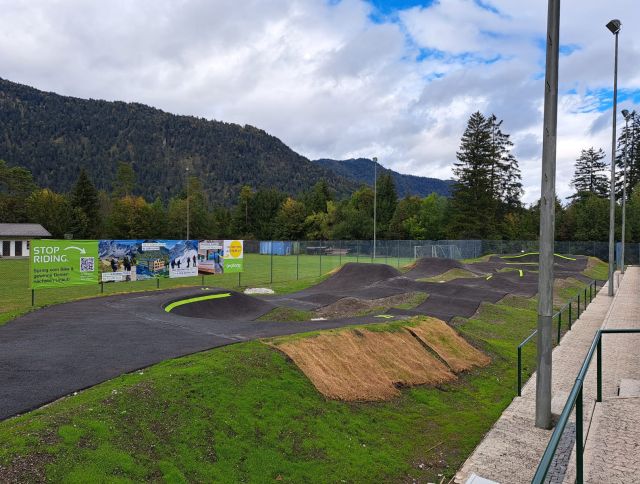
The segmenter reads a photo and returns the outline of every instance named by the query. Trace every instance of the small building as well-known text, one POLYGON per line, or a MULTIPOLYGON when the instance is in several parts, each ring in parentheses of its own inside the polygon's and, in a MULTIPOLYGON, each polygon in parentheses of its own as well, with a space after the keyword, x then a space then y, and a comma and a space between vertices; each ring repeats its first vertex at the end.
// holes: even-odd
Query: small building
POLYGON ((30 240, 51 237, 51 235, 41 224, 17 223, 0 223, 0 257, 24 257, 29 256, 30 240))

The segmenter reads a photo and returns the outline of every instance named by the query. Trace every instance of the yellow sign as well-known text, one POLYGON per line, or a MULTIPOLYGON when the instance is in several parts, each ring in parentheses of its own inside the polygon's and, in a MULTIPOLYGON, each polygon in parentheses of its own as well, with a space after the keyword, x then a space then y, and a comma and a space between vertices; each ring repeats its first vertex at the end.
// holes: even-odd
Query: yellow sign
POLYGON ((241 257, 243 249, 241 241, 235 240, 230 243, 229 250, 231 257, 236 258, 241 257))

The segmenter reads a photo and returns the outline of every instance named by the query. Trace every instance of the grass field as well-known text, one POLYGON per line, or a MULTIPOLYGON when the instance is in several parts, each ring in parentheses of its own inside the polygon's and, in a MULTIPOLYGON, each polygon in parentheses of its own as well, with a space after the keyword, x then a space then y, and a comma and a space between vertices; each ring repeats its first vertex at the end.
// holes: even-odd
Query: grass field
MULTIPOLYGON (((160 279, 160 289, 205 284, 213 287, 234 288, 250 286, 268 286, 279 292, 289 292, 316 282, 324 276, 347 262, 372 262, 371 258, 366 257, 305 255, 295 256, 274 256, 254 254, 245 254, 244 267, 245 272, 240 275, 236 274, 214 275, 175 279, 160 279)), ((32 309, 27 259, 0 259, 0 325, 32 309)), ((136 291, 156 290, 157 280, 148 280, 129 283, 105 283, 103 295, 99 284, 66 288, 39 289, 35 294, 35 308, 48 305, 82 298, 136 291)), ((375 262, 388 263, 396 267, 403 267, 413 259, 379 258, 375 262)))

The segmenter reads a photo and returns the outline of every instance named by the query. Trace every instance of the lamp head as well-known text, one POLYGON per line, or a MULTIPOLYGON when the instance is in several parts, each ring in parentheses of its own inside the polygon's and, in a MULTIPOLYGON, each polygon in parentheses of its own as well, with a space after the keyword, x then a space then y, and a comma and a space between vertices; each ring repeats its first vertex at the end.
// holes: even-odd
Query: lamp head
POLYGON ((630 116, 630 112, 628 110, 624 109, 621 112, 623 116, 627 121, 630 116))
POLYGON ((618 34, 621 29, 621 24, 620 20, 616 19, 613 19, 606 24, 606 27, 610 30, 613 35, 618 34))
POLYGON ((373 157, 372 160, 374 163, 377 163, 378 160, 377 157, 373 157))

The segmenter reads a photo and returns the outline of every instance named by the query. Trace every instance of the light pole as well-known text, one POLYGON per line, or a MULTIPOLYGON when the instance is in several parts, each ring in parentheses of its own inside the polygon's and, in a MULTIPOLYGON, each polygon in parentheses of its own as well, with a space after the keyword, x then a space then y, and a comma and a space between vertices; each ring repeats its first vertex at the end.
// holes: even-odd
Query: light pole
POLYGON ((555 204, 556 150, 558 87, 559 39, 560 9, 560 0, 548 0, 548 7, 545 81, 544 114, 540 211, 540 243, 538 289, 539 294, 537 330, 536 412, 535 427, 547 429, 551 427, 552 338, 554 263, 555 204))
POLYGON ((377 211, 377 157, 373 157, 374 169, 374 205, 373 209, 374 213, 373 218, 373 260, 375 263, 376 253, 376 233, 377 211))
POLYGON ((628 156, 629 129, 628 122, 634 115, 627 110, 623 108, 622 113, 625 120, 625 147, 623 159, 623 183, 622 206, 622 221, 621 244, 621 273, 625 274, 625 242, 626 220, 626 192, 627 182, 626 178, 627 174, 628 156))
POLYGON ((616 126, 617 104, 617 79, 618 57, 618 37, 621 27, 621 22, 617 19, 613 19, 605 25, 615 37, 614 83, 613 96, 612 136, 611 178, 610 183, 610 216, 609 239, 609 269, 608 296, 614 296, 614 290, 613 284, 615 251, 615 165, 616 143, 616 126))
POLYGON ((186 236, 186 240, 189 240, 190 234, 190 197, 189 168, 187 165, 186 170, 186 182, 187 186, 186 188, 187 198, 186 200, 187 204, 187 219, 186 236))

